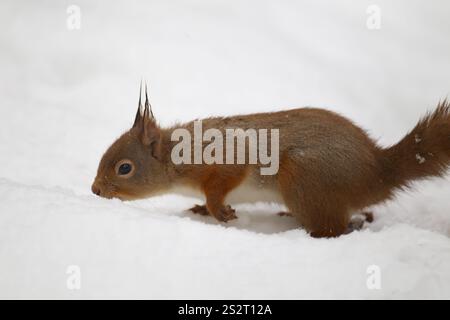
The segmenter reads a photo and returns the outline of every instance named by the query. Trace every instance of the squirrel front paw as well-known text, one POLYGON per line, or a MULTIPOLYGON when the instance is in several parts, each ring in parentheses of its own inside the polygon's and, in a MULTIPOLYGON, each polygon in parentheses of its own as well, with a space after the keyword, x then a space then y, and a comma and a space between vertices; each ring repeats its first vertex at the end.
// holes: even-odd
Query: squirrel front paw
POLYGON ((209 215, 209 212, 206 206, 207 205, 195 205, 195 206, 189 209, 189 211, 193 212, 193 213, 202 215, 204 216, 209 215))
POLYGON ((235 211, 230 205, 226 205, 221 207, 214 216, 220 221, 223 222, 227 222, 234 219, 237 219, 237 217, 235 213, 235 211))

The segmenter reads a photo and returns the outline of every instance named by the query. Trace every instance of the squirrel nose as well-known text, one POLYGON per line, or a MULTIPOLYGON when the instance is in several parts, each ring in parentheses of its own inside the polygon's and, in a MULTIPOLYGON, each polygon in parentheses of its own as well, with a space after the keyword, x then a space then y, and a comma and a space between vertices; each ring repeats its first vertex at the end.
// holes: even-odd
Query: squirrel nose
POLYGON ((92 191, 95 195, 100 196, 101 192, 100 188, 94 183, 91 188, 92 191))

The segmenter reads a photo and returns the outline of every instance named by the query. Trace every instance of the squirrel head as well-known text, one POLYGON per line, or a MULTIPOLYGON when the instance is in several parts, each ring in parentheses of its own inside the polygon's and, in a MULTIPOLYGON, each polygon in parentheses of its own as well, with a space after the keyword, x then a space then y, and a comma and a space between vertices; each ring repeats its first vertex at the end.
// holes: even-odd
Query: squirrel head
POLYGON ((147 197, 153 194, 157 193, 166 180, 165 169, 161 157, 161 131, 156 122, 151 109, 148 99, 146 85, 145 92, 145 107, 142 109, 141 100, 141 92, 140 94, 138 108, 132 128, 126 132, 111 145, 102 157, 98 168, 97 175, 91 188, 93 193, 104 198, 118 198, 122 200, 132 200, 147 197))

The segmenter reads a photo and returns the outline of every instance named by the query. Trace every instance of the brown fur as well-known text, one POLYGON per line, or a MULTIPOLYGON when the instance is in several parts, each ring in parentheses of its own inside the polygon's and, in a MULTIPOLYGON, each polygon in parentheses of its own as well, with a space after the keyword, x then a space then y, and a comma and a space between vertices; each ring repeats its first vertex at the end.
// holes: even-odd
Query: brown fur
MULTIPOLYGON (((450 105, 445 101, 439 104, 435 112, 427 114, 398 144, 385 149, 380 147, 361 129, 345 118, 335 113, 321 109, 305 108, 286 111, 220 118, 203 119, 203 129, 216 128, 223 132, 226 128, 280 129, 280 165, 278 173, 273 176, 261 176, 261 182, 280 193, 286 205, 301 225, 315 237, 335 237, 346 232, 351 213, 392 198, 395 191, 407 187, 411 181, 444 174, 450 163, 450 105)), ((175 184, 181 184, 202 191, 206 197, 206 206, 195 206, 192 211, 203 214, 209 213, 221 222, 236 218, 234 210, 223 202, 227 194, 238 186, 249 176, 255 173, 261 165, 174 165, 169 157, 175 142, 171 141, 171 132, 180 126, 193 132, 193 122, 165 129, 160 128, 148 112, 139 118, 139 111, 132 129, 120 137, 107 151, 101 160, 96 178, 92 188, 94 193, 107 198, 115 197, 128 200, 146 197, 166 192, 175 184), (130 159, 136 168, 132 177, 125 179, 118 176, 113 166, 122 159, 130 159)))

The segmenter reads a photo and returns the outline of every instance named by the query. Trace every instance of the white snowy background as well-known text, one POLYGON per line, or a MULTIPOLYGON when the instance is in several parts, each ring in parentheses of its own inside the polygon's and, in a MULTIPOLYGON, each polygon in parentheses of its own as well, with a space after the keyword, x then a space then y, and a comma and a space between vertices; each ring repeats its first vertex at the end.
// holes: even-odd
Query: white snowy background
POLYGON ((351 118, 385 146, 398 141, 427 112, 450 93, 450 4, 447 0, 425 1, 351 1, 199 0, 177 1, 0 1, 0 298, 257 298, 284 299, 317 298, 450 298, 450 178, 416 183, 414 190, 399 194, 397 200, 374 208, 375 222, 362 230, 336 239, 313 239, 296 225, 294 219, 275 215, 281 208, 273 204, 237 205, 239 219, 224 225, 210 218, 198 217, 183 211, 199 201, 172 195, 134 202, 99 199, 89 191, 101 156, 112 141, 131 125, 137 104, 139 80, 143 77, 148 80, 154 113, 162 125, 201 117, 278 110, 307 105, 329 108, 351 118), (366 25, 368 6, 374 4, 381 8, 381 30, 369 30, 366 25), (81 30, 68 30, 66 23, 68 6, 77 5, 81 10, 81 30), (377 265, 381 272, 381 290, 371 290, 366 286, 368 266, 377 265), (81 269, 81 289, 69 291, 67 268, 73 264, 81 269))

